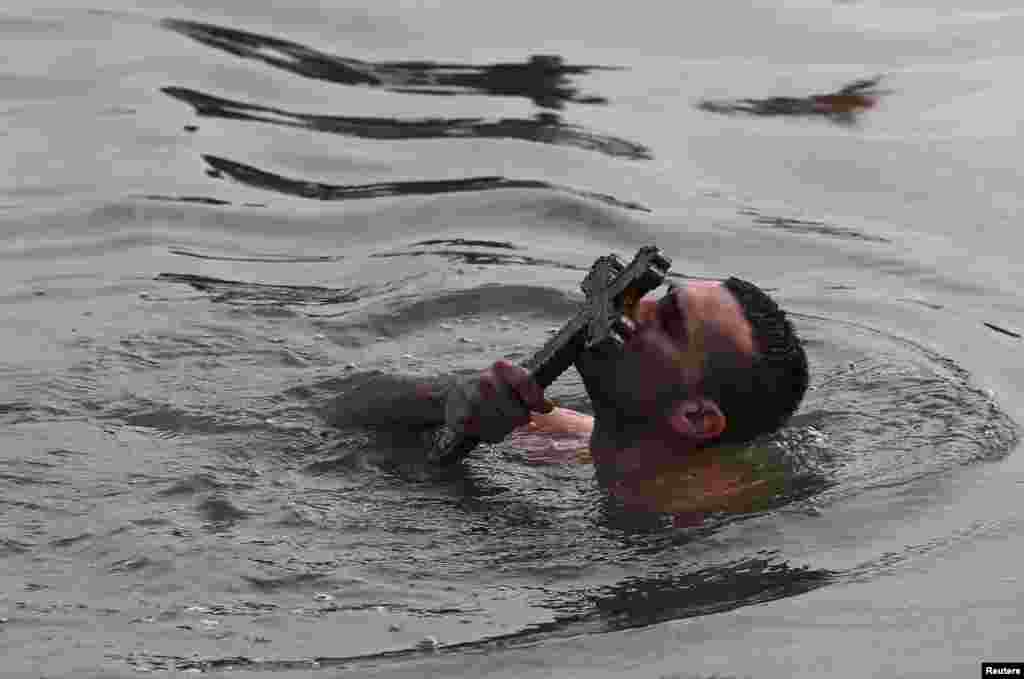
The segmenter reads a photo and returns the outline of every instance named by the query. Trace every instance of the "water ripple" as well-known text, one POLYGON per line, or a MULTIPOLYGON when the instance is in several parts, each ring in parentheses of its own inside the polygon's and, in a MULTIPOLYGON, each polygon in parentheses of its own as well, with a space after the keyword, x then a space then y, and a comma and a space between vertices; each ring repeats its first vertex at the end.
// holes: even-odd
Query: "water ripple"
POLYGON ((580 95, 568 77, 599 70, 621 70, 617 67, 566 64, 560 56, 537 55, 522 63, 503 63, 480 65, 425 61, 371 62, 328 54, 293 41, 202 22, 177 19, 165 19, 160 23, 163 27, 240 58, 253 60, 304 77, 347 85, 380 88, 396 92, 429 95, 476 95, 524 97, 543 108, 561 108, 568 103, 607 104, 606 98, 590 95, 580 95))
POLYGON ((610 195, 578 189, 541 180, 515 179, 498 176, 486 176, 451 179, 398 181, 355 185, 338 185, 291 178, 218 156, 204 154, 203 158, 209 165, 215 177, 223 174, 242 184, 286 195, 324 201, 338 201, 368 199, 393 196, 416 196, 509 189, 542 189, 565 193, 625 209, 647 212, 652 211, 640 203, 622 200, 610 195))
MULTIPOLYGON (((648 147, 621 138, 590 131, 582 127, 566 123, 558 115, 546 112, 529 119, 506 118, 491 120, 480 118, 429 118, 401 119, 386 117, 360 117, 299 113, 276 107, 265 106, 219 97, 187 88, 169 86, 161 89, 167 95, 190 104, 199 116, 259 122, 366 139, 389 140, 471 138, 484 139, 512 139, 558 146, 572 147, 635 160, 649 160, 654 156, 648 147)), ((195 198, 202 202, 210 199, 195 198)))
POLYGON ((191 274, 162 273, 157 276, 157 280, 187 284, 199 291, 211 293, 216 301, 231 303, 306 304, 319 305, 346 304, 359 300, 364 291, 354 288, 346 289, 318 286, 280 285, 229 280, 191 274))

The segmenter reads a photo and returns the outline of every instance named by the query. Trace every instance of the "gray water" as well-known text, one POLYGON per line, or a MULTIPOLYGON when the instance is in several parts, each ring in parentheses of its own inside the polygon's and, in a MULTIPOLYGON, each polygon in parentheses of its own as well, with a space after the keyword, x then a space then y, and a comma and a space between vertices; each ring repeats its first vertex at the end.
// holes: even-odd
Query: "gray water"
MULTIPOLYGON (((3 676, 136 676, 140 671, 408 676, 963 676, 985 660, 1019 660, 1021 538, 1019 426, 1024 410, 1016 214, 1020 201, 1017 72, 1022 12, 1007 3, 729 2, 678 9, 658 4, 474 3, 270 7, 270 3, 116 3, 80 9, 20 2, 1 11, 4 176, 0 206, 3 356, 0 360, 0 632, 3 676), (510 443, 479 451, 463 469, 439 472, 361 430, 332 427, 324 409, 370 370, 423 377, 526 356, 574 311, 579 282, 595 256, 661 246, 680 275, 741 275, 774 291, 806 340, 813 370, 812 389, 792 425, 759 446, 794 467, 789 484, 758 511, 716 515, 691 528, 610 508, 588 465, 536 465, 510 443), (715 114, 697 102, 824 93, 877 74, 887 94, 856 119, 715 114)), ((589 409, 579 378, 570 370, 551 389, 563 406, 589 409)))

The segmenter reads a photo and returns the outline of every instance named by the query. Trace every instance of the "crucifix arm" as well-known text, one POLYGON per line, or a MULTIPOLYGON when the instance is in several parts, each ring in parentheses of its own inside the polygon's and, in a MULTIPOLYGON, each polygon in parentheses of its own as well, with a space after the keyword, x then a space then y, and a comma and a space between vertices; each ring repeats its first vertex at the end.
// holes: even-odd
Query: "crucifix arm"
MULTIPOLYGON (((324 419, 331 425, 342 428, 354 426, 368 429, 397 431, 404 430, 416 432, 436 427, 445 423, 446 400, 450 391, 458 379, 472 379, 481 374, 469 371, 428 378, 420 376, 388 374, 379 370, 350 375, 340 379, 334 387, 338 392, 323 409, 324 419)), ((550 413, 542 415, 531 413, 531 419, 544 431, 551 433, 569 433, 578 432, 582 418, 589 417, 565 408, 557 408, 550 413)))

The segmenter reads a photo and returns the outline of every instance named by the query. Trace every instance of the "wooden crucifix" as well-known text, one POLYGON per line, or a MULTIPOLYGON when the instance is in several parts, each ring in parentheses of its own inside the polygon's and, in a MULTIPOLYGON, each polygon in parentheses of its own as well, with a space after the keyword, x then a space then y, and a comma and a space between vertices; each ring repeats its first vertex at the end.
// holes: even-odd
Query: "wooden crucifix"
MULTIPOLYGON (((521 365, 542 388, 547 388, 573 363, 581 351, 597 350, 620 350, 625 340, 622 333, 624 314, 645 294, 661 285, 671 265, 671 261, 655 246, 645 246, 639 250, 631 263, 627 266, 614 254, 598 258, 581 284, 581 288, 586 298, 579 312, 535 354, 521 365)), ((445 424, 434 435, 429 459, 440 464, 450 464, 461 460, 475 448, 480 440, 445 424)))

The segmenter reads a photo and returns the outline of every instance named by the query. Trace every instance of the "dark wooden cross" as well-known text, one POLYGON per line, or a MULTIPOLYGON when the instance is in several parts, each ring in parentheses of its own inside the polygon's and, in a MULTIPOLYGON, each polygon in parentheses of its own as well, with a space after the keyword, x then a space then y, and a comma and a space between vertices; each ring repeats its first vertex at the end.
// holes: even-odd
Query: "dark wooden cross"
MULTIPOLYGON (((655 246, 645 246, 639 250, 631 263, 627 267, 615 254, 598 258, 580 286, 586 297, 580 311, 533 356, 521 365, 542 388, 547 388, 571 365, 582 351, 596 349, 604 351, 621 349, 625 339, 623 335, 623 316, 643 295, 659 286, 667 274, 672 262, 655 246)), ((444 424, 435 434, 429 457, 434 462, 449 464, 461 460, 475 448, 479 440, 444 424)))

